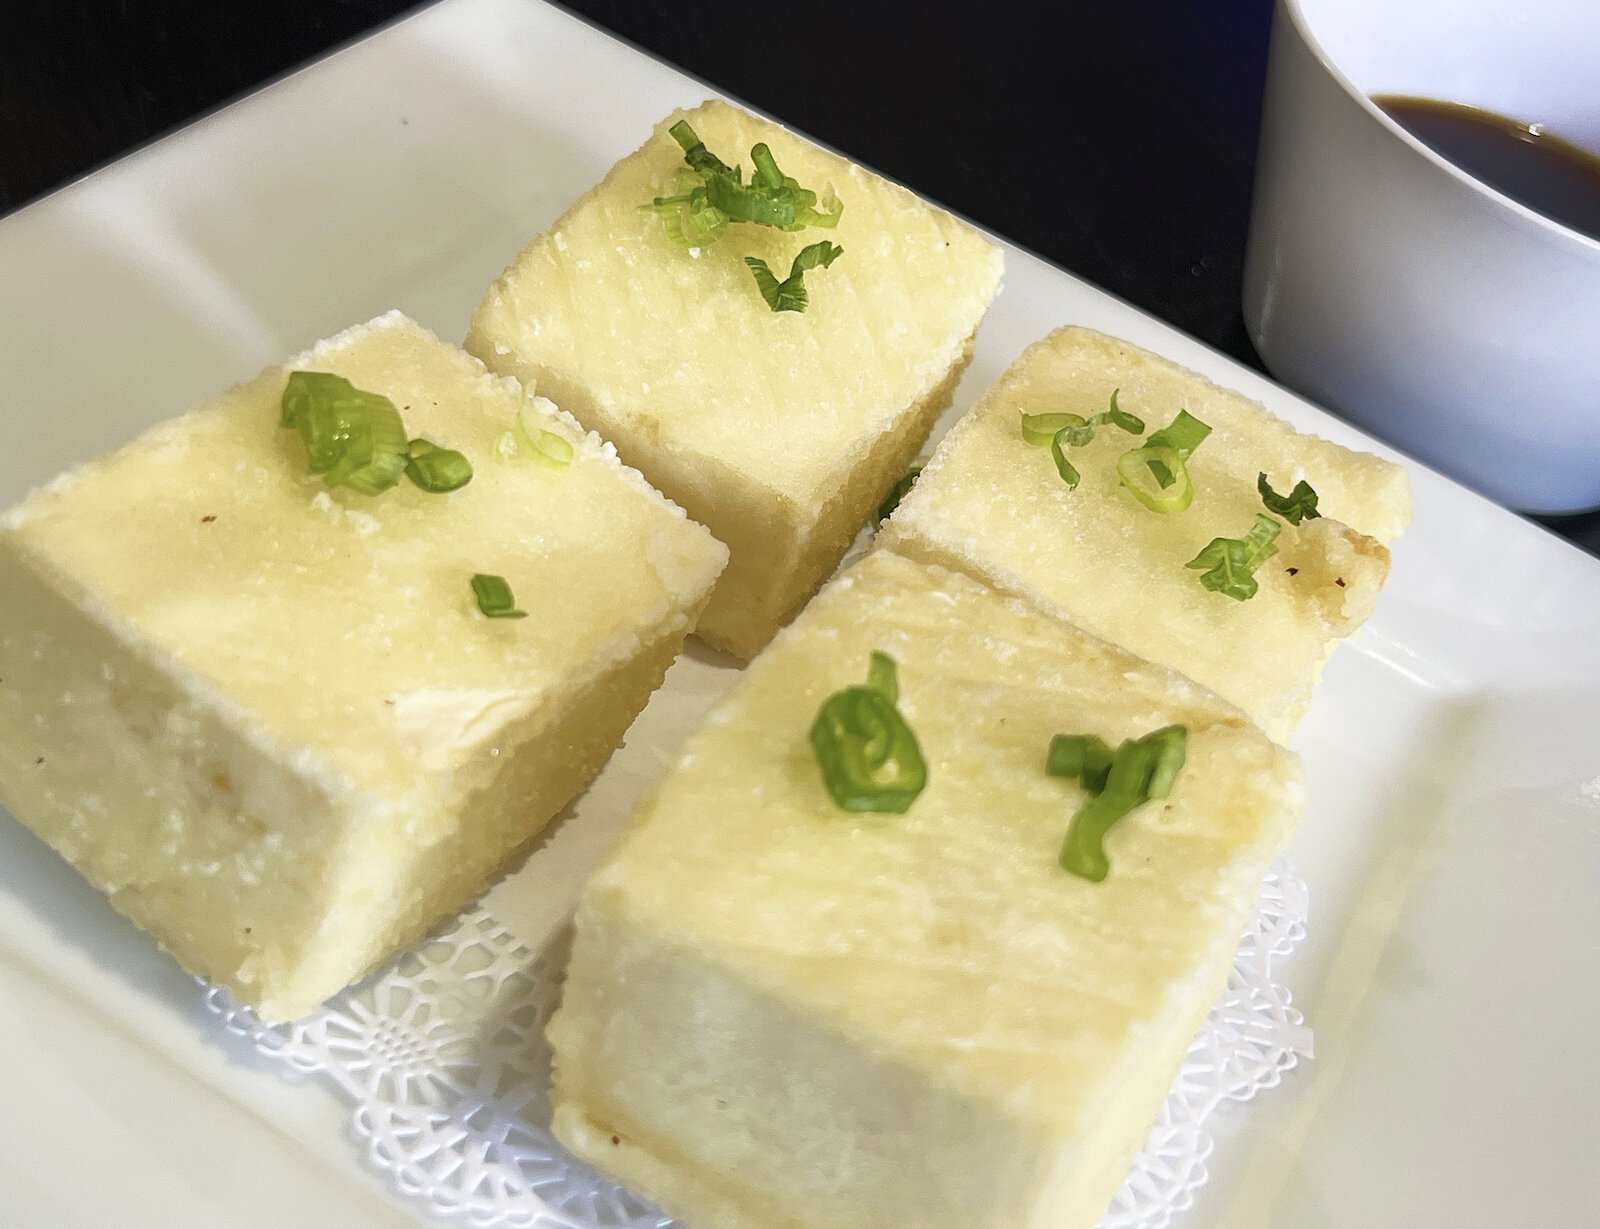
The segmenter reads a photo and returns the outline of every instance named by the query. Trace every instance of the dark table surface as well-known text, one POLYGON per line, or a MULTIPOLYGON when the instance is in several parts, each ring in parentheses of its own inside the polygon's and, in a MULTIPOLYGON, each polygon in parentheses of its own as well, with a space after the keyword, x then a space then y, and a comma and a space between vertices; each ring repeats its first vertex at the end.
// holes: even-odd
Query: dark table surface
MULTIPOLYGON (((735 95, 742 97, 1250 364, 1261 366, 1243 327, 1239 296, 1271 0, 922 0, 813 0, 801 6, 733 0, 568 0, 567 7, 735 95)), ((0 214, 413 7, 402 0, 286 0, 238 5, 207 0, 8 0, 13 13, 0 44, 0 214)), ((1545 522, 1600 555, 1600 514, 1545 522)))

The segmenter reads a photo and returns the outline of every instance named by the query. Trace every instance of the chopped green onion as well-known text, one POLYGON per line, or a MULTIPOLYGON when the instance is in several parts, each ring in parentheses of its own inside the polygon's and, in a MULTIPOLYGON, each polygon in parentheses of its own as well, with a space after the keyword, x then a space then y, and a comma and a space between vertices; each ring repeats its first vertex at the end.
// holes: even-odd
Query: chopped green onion
POLYGON ((1038 446, 1053 444, 1059 436, 1064 446, 1081 447, 1091 443, 1097 427, 1109 424, 1135 435, 1143 433, 1145 426, 1142 420, 1120 408, 1117 402, 1118 390, 1113 390, 1109 408, 1088 418, 1069 412, 1057 412, 1037 414, 1022 413, 1022 435, 1028 443, 1038 446))
POLYGON ((1058 412, 1035 414, 1023 412, 1021 416, 1022 435, 1026 442, 1035 446, 1046 446, 1052 443, 1057 435, 1065 430, 1087 426, 1089 421, 1080 415, 1068 412, 1058 412))
POLYGON ((803 226, 831 229, 838 227, 844 208, 843 203, 830 185, 824 191, 819 199, 814 193, 806 193, 812 198, 810 202, 797 209, 797 229, 803 226))
POLYGON ((1257 489, 1265 507, 1290 523, 1297 526, 1304 520, 1320 518, 1317 493, 1306 480, 1299 480, 1288 495, 1279 495, 1269 484, 1267 476, 1264 472, 1258 475, 1257 489))
POLYGON ((709 197, 713 203, 727 212, 731 220, 753 222, 795 231, 811 226, 830 228, 837 226, 843 207, 831 190, 820 203, 817 193, 801 187, 796 180, 781 173, 767 144, 753 146, 751 153, 754 170, 749 185, 741 185, 738 167, 729 174, 704 175, 709 197))
POLYGON ((897 708, 898 690, 896 663, 885 654, 873 652, 866 686, 850 686, 830 696, 822 705, 808 734, 827 790, 839 808, 853 812, 904 813, 927 785, 927 766, 914 734, 897 708))
POLYGON ((1212 428, 1185 410, 1180 410, 1171 423, 1151 435, 1147 442, 1148 446, 1174 448, 1186 459, 1211 433, 1212 428))
MULTIPOLYGON (((1123 454, 1118 461, 1117 468, 1122 485, 1148 509, 1163 514, 1175 514, 1186 510, 1192 502, 1195 488, 1186 468, 1187 458, 1211 432, 1211 427, 1181 409, 1171 424, 1149 436, 1143 446, 1123 454), (1155 480, 1154 490, 1146 478, 1146 473, 1155 480)), ((1114 392, 1112 411, 1124 414, 1117 406, 1114 392)))
MULTIPOLYGON (((671 242, 683 249, 696 250, 716 241, 731 221, 767 226, 791 232, 809 227, 836 228, 844 207, 829 187, 822 198, 783 173, 767 144, 756 144, 751 151, 753 170, 748 184, 740 167, 728 165, 709 151, 686 120, 679 120, 667 130, 683 151, 688 170, 679 169, 673 194, 654 198, 645 208, 657 213, 671 242)), ((804 312, 808 303, 802 273, 816 267, 827 267, 842 251, 835 245, 820 243, 806 246, 795 259, 788 277, 781 282, 761 258, 745 257, 761 295, 772 311, 804 312)))
POLYGON ((563 471, 571 464, 574 454, 574 448, 570 441, 556 432, 536 428, 532 430, 522 427, 523 435, 530 450, 529 457, 537 464, 556 471, 563 471))
POLYGON ((734 174, 734 171, 709 151, 686 120, 681 120, 669 127, 669 133, 685 152, 685 161, 698 173, 734 174))
POLYGON ((1100 420, 1098 414, 1080 426, 1068 426, 1059 431, 1052 441, 1059 440, 1063 446, 1084 447, 1091 443, 1100 420))
POLYGON ((357 392, 347 379, 330 373, 297 370, 289 373, 281 398, 279 428, 300 428, 316 407, 343 399, 354 399, 357 392))
POLYGON ((1103 790, 1112 762, 1113 752, 1104 740, 1094 735, 1063 735, 1055 735, 1051 742, 1047 755, 1046 770, 1049 775, 1064 778, 1077 778, 1090 793, 1098 793, 1103 790))
POLYGON ((491 574, 473 574, 471 585, 479 610, 485 617, 499 619, 518 619, 526 617, 527 612, 517 608, 511 588, 503 577, 491 574))
POLYGON ((1145 424, 1142 419, 1128 412, 1121 410, 1118 401, 1119 389, 1114 389, 1110 397, 1110 405, 1108 409, 1095 417, 1117 426, 1131 434, 1139 435, 1145 431, 1145 424))
POLYGON ((751 155, 754 168, 749 185, 743 184, 737 167, 730 173, 718 172, 703 176, 710 203, 726 213, 730 220, 771 226, 788 230, 802 229, 805 223, 798 220, 800 211, 815 203, 815 194, 800 188, 798 183, 782 174, 767 144, 761 143, 752 148, 751 155))
POLYGON ((296 429, 306 447, 310 472, 321 475, 329 488, 344 486, 363 494, 376 495, 397 484, 409 461, 409 446, 400 414, 388 397, 356 389, 347 379, 330 373, 295 370, 289 374, 282 397, 280 426, 296 429))
POLYGON ((495 453, 501 461, 510 461, 524 456, 543 467, 559 471, 566 469, 574 457, 574 447, 566 437, 540 425, 545 419, 535 403, 543 399, 530 397, 518 412, 515 429, 502 434, 496 444, 495 453))
POLYGON ((867 686, 880 693, 892 704, 897 703, 899 696, 897 669, 897 664, 892 657, 880 651, 873 651, 870 656, 867 686))
POLYGON ((1051 440, 1050 449, 1058 474, 1066 485, 1071 489, 1076 489, 1080 480, 1080 474, 1068 459, 1065 453, 1064 443, 1075 428, 1069 427, 1062 427, 1051 440))
POLYGON ((911 467, 903 477, 899 479, 886 495, 878 507, 875 516, 876 524, 880 525, 893 514, 903 499, 912 489, 923 470, 923 465, 916 465, 911 467))
POLYGON ((1192 502, 1194 490, 1183 455, 1175 448, 1147 444, 1143 447, 1126 452, 1118 459, 1117 469, 1122 485, 1146 508, 1162 514, 1175 514, 1186 510, 1192 502), (1169 480, 1161 486, 1151 486, 1151 478, 1159 483, 1163 472, 1169 480))
POLYGON ((1151 800, 1163 800, 1168 797, 1186 760, 1187 750, 1187 729, 1182 726, 1170 726, 1146 735, 1141 741, 1149 761, 1149 770, 1144 790, 1145 798, 1151 800))
POLYGON ((707 200, 710 205, 725 214, 730 221, 763 225, 785 230, 797 230, 798 195, 781 189, 773 190, 754 183, 745 185, 738 177, 718 174, 704 177, 707 200))
POLYGON ((695 249, 709 246, 719 238, 729 221, 728 215, 710 204, 703 180, 686 168, 679 168, 675 185, 678 189, 675 194, 657 198, 641 208, 653 211, 659 216, 670 239, 678 246, 685 249, 695 249))
POLYGON ((465 486, 473 476, 471 464, 460 451, 440 448, 427 440, 418 438, 410 442, 406 475, 420 488, 431 493, 447 493, 465 486))
POLYGON ((1061 850, 1060 863, 1066 871, 1091 882, 1103 882, 1109 871, 1109 861, 1103 844, 1112 825, 1147 801, 1167 798, 1187 756, 1187 729, 1182 726, 1168 726, 1136 740, 1125 741, 1110 758, 1109 769, 1098 792, 1085 782, 1093 796, 1075 813, 1061 850))
POLYGON ((745 264, 750 268, 762 297, 773 312, 787 311, 804 312, 809 301, 803 278, 806 271, 819 267, 828 268, 842 253, 842 248, 827 241, 822 241, 803 248, 795 257, 788 277, 782 283, 777 280, 764 260, 754 257, 745 257, 745 264))
POLYGON ((741 168, 728 166, 708 150, 687 121, 677 121, 668 131, 683 150, 690 173, 687 179, 680 175, 674 195, 655 198, 647 207, 660 214, 671 241, 684 248, 702 247, 716 240, 729 222, 743 222, 795 231, 811 226, 830 228, 838 225, 843 206, 830 190, 823 199, 782 172, 768 146, 758 143, 751 152, 754 169, 749 183, 744 182, 741 168))
POLYGON ((1188 569, 1206 569, 1199 579, 1205 588, 1241 601, 1249 599, 1257 593, 1259 587, 1253 573, 1258 566, 1277 552, 1274 541, 1282 529, 1280 523, 1265 514, 1257 514, 1252 527, 1243 539, 1214 538, 1195 558, 1185 565, 1188 569))
POLYGON ((766 143, 759 143, 751 149, 752 162, 754 167, 753 182, 758 179, 763 187, 772 188, 779 188, 783 186, 785 179, 766 143))
MULTIPOLYGON (((1170 425, 1152 434, 1146 442, 1146 446, 1152 448, 1161 447, 1174 449, 1185 461, 1211 432, 1210 426, 1181 409, 1170 425)), ((1162 488, 1170 486, 1177 479, 1175 474, 1163 461, 1151 460, 1148 465, 1162 488)))

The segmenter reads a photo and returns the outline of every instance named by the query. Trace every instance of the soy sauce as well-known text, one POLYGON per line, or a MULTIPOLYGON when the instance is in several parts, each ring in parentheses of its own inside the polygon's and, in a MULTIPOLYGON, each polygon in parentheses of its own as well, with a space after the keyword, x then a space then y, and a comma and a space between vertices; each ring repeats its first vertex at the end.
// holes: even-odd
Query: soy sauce
POLYGON ((1526 123, 1483 109, 1426 98, 1386 95, 1372 99, 1383 111, 1420 140, 1465 171, 1508 196, 1554 220, 1600 240, 1600 157, 1534 124, 1526 123))

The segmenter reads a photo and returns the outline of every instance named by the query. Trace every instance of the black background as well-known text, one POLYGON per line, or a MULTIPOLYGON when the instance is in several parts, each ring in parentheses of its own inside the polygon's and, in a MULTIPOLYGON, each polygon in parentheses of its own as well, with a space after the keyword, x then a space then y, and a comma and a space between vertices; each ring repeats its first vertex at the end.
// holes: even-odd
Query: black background
MULTIPOLYGON (((1242 326, 1239 294, 1271 0, 934 0, 930 3, 755 0, 570 0, 566 7, 833 145, 1247 362, 1260 365, 1242 326)), ((390 0, 0 0, 0 98, 0 214, 414 6, 390 0)), ((1600 514, 1553 524, 1600 554, 1600 514)))

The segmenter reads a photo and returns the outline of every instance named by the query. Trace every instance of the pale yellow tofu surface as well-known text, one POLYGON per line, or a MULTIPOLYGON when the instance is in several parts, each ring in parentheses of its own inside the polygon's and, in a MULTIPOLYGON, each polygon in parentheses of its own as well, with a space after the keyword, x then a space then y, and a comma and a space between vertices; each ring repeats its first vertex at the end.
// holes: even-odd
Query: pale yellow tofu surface
POLYGON ((1002 254, 976 231, 904 190, 771 124, 718 101, 665 119, 650 140, 525 249, 487 295, 474 317, 467 347, 491 367, 528 380, 618 447, 621 455, 731 547, 732 561, 701 623, 702 636, 748 658, 838 562, 851 538, 916 455, 970 354, 971 339, 999 283, 1002 254), (750 172, 750 147, 765 141, 785 173, 819 194, 832 187, 845 207, 838 227, 791 232, 733 223, 713 245, 691 252, 675 247, 646 203, 671 192, 684 155, 666 128, 685 117, 713 154, 750 172), (822 239, 844 248, 835 264, 806 274, 810 305, 804 313, 772 312, 760 296, 744 257, 763 257, 781 279, 799 249, 822 239))
POLYGON ((581 1155, 699 1229, 1087 1229, 1099 1218, 1158 1111, 1182 1056, 1220 989, 1269 862, 1298 817, 1298 762, 1205 689, 952 572, 877 550, 827 587, 756 662, 693 738, 583 896, 563 1006, 553 1022, 556 1133, 581 1155), (873 650, 898 661, 901 709, 928 759, 928 785, 904 815, 848 815, 826 793, 807 731, 829 694, 863 680, 873 650), (1043 771, 1054 733, 1095 733, 1114 744, 1175 722, 1189 728, 1188 760, 1168 801, 1145 804, 1110 831, 1110 876, 1096 885, 1059 867, 1059 849, 1083 790, 1043 771))
POLYGON ((218 981, 271 1016, 300 1015, 464 902, 598 770, 680 646, 725 559, 725 549, 563 413, 541 419, 576 450, 565 472, 494 460, 494 446, 524 403, 524 390, 395 313, 320 344, 289 366, 335 373, 395 401, 409 434, 464 453, 475 467, 471 483, 453 494, 428 494, 407 481, 376 497, 329 489, 309 471, 299 435, 278 425, 285 369, 275 368, 33 493, 0 526, 0 799, 193 970, 218 981), (528 618, 491 621, 479 612, 469 583, 475 572, 504 575, 528 618))
POLYGON ((1079 626, 1193 678, 1241 707, 1273 737, 1286 740, 1304 713, 1327 655, 1368 617, 1388 571, 1390 543, 1410 520, 1409 493, 1405 471, 1390 462, 1296 431, 1259 405, 1147 351, 1091 330, 1067 327, 1030 347, 945 438, 915 487, 883 529, 882 541, 904 552, 964 570, 1006 591, 1026 596, 1079 626), (1085 417, 1106 409, 1115 389, 1122 409, 1144 420, 1146 438, 1186 409, 1213 429, 1187 462, 1196 493, 1188 510, 1170 516, 1149 511, 1120 485, 1115 463, 1140 437, 1102 426, 1089 446, 1067 450, 1082 481, 1072 490, 1059 477, 1049 448, 1030 445, 1021 434, 1021 413, 1075 412, 1085 417), (1241 538, 1264 508, 1255 484, 1262 471, 1280 494, 1306 478, 1319 494, 1321 518, 1282 528, 1277 553, 1255 572, 1260 592, 1243 602, 1201 587, 1199 572, 1185 567, 1214 537, 1241 538))

